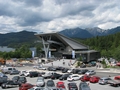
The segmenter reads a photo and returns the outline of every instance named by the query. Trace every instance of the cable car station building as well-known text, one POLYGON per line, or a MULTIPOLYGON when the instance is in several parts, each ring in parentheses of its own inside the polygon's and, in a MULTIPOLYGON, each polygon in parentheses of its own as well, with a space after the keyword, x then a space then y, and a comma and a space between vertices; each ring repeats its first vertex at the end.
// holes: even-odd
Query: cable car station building
POLYGON ((39 34, 34 34, 42 41, 44 49, 43 49, 45 53, 45 58, 50 58, 51 56, 58 57, 63 57, 67 59, 75 59, 80 57, 81 55, 83 62, 87 62, 85 63, 92 61, 96 61, 99 57, 100 59, 100 53, 97 51, 93 50, 89 50, 89 46, 85 45, 74 40, 59 33, 43 33, 39 34))

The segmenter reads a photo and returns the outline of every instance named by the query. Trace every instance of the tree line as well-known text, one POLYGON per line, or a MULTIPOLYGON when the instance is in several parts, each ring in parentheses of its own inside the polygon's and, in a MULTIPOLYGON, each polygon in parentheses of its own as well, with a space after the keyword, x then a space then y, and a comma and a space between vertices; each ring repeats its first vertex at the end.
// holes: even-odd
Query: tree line
MULTIPOLYGON (((0 58, 8 59, 15 58, 26 58, 24 59, 28 58, 32 58, 32 51, 30 49, 30 45, 26 44, 25 44, 21 45, 21 46, 16 48, 15 51, 5 52, 0 52, 0 58)), ((36 46, 36 51, 37 55, 35 56, 39 56, 40 54, 41 52, 42 54, 41 46, 42 48, 41 44, 36 44, 35 48, 36 46)))
POLYGON ((119 56, 120 52, 120 31, 119 33, 111 34, 113 35, 101 36, 97 36, 93 38, 83 39, 85 40, 78 40, 81 42, 89 46, 91 48, 89 49, 93 49, 99 51, 100 51, 102 57, 104 57, 111 58, 111 57, 116 59, 116 60, 120 61, 120 54, 119 56))

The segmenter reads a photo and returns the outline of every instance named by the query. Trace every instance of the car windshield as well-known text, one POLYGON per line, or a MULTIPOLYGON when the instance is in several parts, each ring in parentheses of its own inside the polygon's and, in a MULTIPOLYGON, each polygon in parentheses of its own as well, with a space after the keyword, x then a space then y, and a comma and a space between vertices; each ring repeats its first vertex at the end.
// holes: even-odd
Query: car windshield
POLYGON ((47 81, 47 86, 54 86, 54 82, 50 81, 48 83, 47 81))
POLYGON ((86 88, 89 86, 86 84, 82 84, 81 87, 86 88))
POLYGON ((43 80, 42 79, 38 79, 37 82, 43 82, 43 80))
POLYGON ((34 88, 30 88, 29 90, 34 90, 34 88))
POLYGON ((63 84, 58 84, 58 86, 62 87, 63 86, 65 85, 63 84))
POLYGON ((69 87, 75 88, 76 86, 77 85, 72 85, 69 87))
POLYGON ((20 77, 19 80, 24 80, 26 78, 24 77, 20 77))

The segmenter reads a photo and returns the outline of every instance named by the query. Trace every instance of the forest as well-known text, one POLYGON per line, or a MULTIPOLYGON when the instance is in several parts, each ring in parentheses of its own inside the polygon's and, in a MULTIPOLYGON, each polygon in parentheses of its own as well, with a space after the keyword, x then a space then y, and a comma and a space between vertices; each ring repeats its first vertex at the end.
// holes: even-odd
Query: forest
POLYGON ((84 44, 89 46, 91 48, 89 49, 93 49, 99 51, 100 51, 102 57, 104 57, 111 58, 111 57, 116 59, 116 60, 120 61, 120 54, 119 56, 120 52, 120 31, 119 33, 111 34, 113 35, 101 36, 97 36, 93 38, 83 39, 82 40, 78 39, 77 38, 78 41, 83 43, 84 44))

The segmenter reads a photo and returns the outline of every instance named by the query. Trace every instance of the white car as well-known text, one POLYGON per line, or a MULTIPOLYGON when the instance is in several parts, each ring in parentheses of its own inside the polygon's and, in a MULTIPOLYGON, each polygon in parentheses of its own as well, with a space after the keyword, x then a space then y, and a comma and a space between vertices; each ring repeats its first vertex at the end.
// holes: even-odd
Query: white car
POLYGON ((97 73, 93 70, 89 70, 84 74, 89 75, 93 75, 97 73))
POLYGON ((21 75, 19 76, 24 76, 24 73, 26 73, 26 70, 21 70, 19 74, 21 75))
POLYGON ((32 71, 33 70, 29 70, 25 72, 24 71, 24 76, 27 76, 25 77, 29 76, 30 73, 28 73, 32 71))
POLYGON ((34 86, 36 87, 33 87, 27 90, 51 90, 47 87, 40 87, 34 86))
POLYGON ((38 67, 37 69, 42 70, 46 70, 46 68, 41 66, 42 67, 38 67))
POLYGON ((73 74, 74 75, 69 75, 67 78, 68 81, 71 81, 80 80, 81 76, 73 74))
POLYGON ((37 80, 36 86, 41 87, 45 86, 45 84, 44 77, 38 77, 37 80))
POLYGON ((41 76, 45 78, 45 79, 50 78, 51 78, 51 75, 55 72, 44 72, 46 73, 41 76))
POLYGON ((68 73, 72 73, 74 68, 72 68, 67 71, 68 73))

